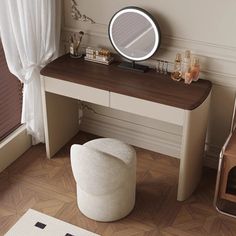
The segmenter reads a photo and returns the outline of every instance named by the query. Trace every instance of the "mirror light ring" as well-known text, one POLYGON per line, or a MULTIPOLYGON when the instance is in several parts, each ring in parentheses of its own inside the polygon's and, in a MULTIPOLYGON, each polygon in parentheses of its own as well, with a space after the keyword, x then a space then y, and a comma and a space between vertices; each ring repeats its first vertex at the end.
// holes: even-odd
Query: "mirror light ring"
POLYGON ((152 56, 156 51, 159 48, 160 44, 161 36, 159 26, 157 22, 148 12, 143 9, 136 7, 127 7, 120 10, 116 13, 113 16, 109 23, 108 32, 109 37, 112 44, 115 49, 119 54, 128 59, 134 61, 142 61, 146 60, 152 56), (115 20, 121 15, 129 12, 138 13, 146 18, 152 26, 155 34, 155 42, 154 46, 150 52, 146 55, 142 57, 132 57, 125 54, 117 47, 114 41, 112 34, 112 27, 115 20))

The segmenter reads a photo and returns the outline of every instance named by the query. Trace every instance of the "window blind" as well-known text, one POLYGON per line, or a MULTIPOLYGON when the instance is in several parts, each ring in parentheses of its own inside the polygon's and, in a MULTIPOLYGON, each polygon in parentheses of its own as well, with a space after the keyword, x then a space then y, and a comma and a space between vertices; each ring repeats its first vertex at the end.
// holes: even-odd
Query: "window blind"
POLYGON ((22 87, 20 81, 12 74, 10 72, 7 65, 2 45, 0 40, 0 141, 1 141, 8 135, 18 127, 21 125, 21 119, 22 99, 22 87))

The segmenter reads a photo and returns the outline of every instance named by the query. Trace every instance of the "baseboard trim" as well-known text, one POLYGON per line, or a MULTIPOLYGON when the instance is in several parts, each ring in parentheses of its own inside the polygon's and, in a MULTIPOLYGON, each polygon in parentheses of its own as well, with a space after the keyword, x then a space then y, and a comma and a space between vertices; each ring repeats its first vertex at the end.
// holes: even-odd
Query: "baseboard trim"
POLYGON ((99 136, 106 137, 111 137, 116 138, 135 146, 146 149, 163 154, 175 157, 175 158, 179 158, 180 154, 180 149, 179 145, 174 142, 169 141, 159 137, 155 135, 152 135, 132 129, 127 129, 127 127, 123 127, 120 125, 116 125, 115 118, 112 123, 108 123, 103 121, 94 119, 87 116, 83 120, 81 130, 87 132, 92 133, 99 136))
POLYGON ((26 127, 25 125, 22 125, 12 133, 0 143, 0 173, 19 157, 27 150, 31 147, 31 136, 27 134, 26 127))
MULTIPOLYGON (((148 133, 140 132, 134 129, 127 129, 127 125, 122 126, 120 122, 118 127, 115 117, 113 122, 106 122, 105 118, 102 122, 101 119, 97 120, 93 117, 90 117, 86 115, 83 120, 81 127, 81 130, 87 132, 103 137, 109 137, 116 138, 135 146, 156 152, 177 158, 181 157, 180 156, 180 144, 169 140, 167 138, 159 137, 156 135, 151 135, 148 133)), ((204 165, 211 168, 216 169, 218 165, 218 157, 211 154, 206 153, 204 160, 204 165)))
POLYGON ((218 167, 219 158, 218 156, 214 156, 207 154, 206 155, 204 159, 204 163, 203 161, 204 166, 214 169, 217 169, 218 167))

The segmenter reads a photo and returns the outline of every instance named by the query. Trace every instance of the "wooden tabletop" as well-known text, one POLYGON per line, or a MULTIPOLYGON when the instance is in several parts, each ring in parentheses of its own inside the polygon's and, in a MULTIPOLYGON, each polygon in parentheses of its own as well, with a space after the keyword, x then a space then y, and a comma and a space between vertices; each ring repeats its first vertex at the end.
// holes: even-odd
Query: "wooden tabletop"
POLYGON ((211 90, 212 84, 210 81, 201 79, 188 85, 184 84, 184 81, 177 82, 170 79, 170 75, 166 75, 157 73, 152 69, 145 73, 136 72, 122 69, 117 66, 119 62, 116 62, 108 66, 91 62, 84 61, 84 59, 72 59, 69 55, 65 55, 48 64, 48 65, 41 70, 42 75, 58 79, 72 82, 117 93, 134 97, 176 107, 187 110, 192 110, 199 106, 207 97, 211 90))

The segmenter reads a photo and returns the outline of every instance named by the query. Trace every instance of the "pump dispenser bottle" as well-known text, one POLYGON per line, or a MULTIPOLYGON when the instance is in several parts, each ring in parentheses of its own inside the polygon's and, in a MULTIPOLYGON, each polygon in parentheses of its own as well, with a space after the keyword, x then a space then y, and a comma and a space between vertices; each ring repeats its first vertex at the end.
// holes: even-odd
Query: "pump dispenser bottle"
POLYGON ((199 60, 196 56, 195 58, 194 56, 193 61, 191 68, 191 77, 193 81, 197 81, 199 79, 200 69, 200 65, 199 60))

